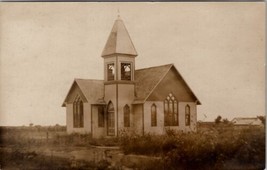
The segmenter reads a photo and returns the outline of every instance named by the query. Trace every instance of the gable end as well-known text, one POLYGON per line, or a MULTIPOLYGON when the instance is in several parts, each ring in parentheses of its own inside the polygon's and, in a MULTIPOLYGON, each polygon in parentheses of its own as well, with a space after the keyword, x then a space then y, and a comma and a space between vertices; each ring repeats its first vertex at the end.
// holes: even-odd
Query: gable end
POLYGON ((194 94, 193 92, 187 84, 186 82, 178 71, 173 64, 170 69, 168 71, 154 88, 151 92, 147 97, 146 100, 151 101, 153 101, 164 100, 165 98, 170 92, 176 96, 176 97, 179 101, 188 102, 195 102, 199 105, 201 104, 200 102, 194 94))
POLYGON ((67 103, 69 103, 73 102, 73 101, 77 95, 80 95, 83 102, 88 102, 86 98, 78 84, 75 80, 74 81, 71 86, 71 89, 70 87, 68 94, 67 92, 67 96, 66 96, 64 101, 62 105, 62 107, 65 107, 67 103))

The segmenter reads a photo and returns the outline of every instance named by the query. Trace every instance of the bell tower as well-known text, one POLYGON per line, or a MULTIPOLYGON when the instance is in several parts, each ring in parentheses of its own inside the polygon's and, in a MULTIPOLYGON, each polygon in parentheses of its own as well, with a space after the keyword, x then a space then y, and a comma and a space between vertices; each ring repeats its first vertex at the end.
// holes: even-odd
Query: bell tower
MULTIPOLYGON (((104 98, 106 102, 114 106, 114 127, 110 127, 107 123, 107 135, 113 136, 118 134, 119 130, 124 127, 123 112, 125 106, 130 106, 130 111, 132 114, 132 107, 131 105, 134 99, 134 93, 135 85, 134 81, 135 63, 135 57, 138 55, 134 46, 127 30, 122 20, 118 17, 114 24, 105 46, 101 56, 103 57, 104 61, 104 84, 105 88, 104 98), (114 131, 111 129, 114 128, 114 131)), ((110 125, 113 125, 111 122, 110 125)))
POLYGON ((106 82, 119 81, 134 81, 135 56, 136 58, 137 54, 137 53, 129 35, 129 34, 122 20, 118 17, 114 24, 110 34, 103 51, 101 56, 104 58, 104 74, 105 80, 106 82))

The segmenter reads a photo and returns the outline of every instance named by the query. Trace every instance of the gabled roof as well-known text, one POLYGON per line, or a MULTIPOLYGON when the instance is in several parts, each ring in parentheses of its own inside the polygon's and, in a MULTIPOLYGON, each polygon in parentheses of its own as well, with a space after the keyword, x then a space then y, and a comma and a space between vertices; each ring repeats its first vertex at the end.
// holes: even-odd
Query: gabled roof
POLYGON ((166 65, 158 66, 135 70, 135 74, 136 87, 135 85, 136 98, 135 102, 144 102, 145 98, 146 99, 156 86, 163 78, 165 76, 172 66, 172 64, 168 64, 166 65))
MULTIPOLYGON (((166 65, 152 67, 141 69, 135 71, 135 75, 136 87, 135 85, 136 98, 133 104, 144 103, 152 92, 163 79, 167 74, 172 67, 176 70, 178 74, 182 77, 178 71, 173 64, 168 64, 166 65)), ((197 101, 197 104, 201 104, 200 102, 194 94, 192 90, 190 88, 186 83, 185 80, 184 82, 188 88, 192 93, 194 97, 197 101)))
POLYGON ((107 41, 101 56, 105 56, 113 54, 126 54, 130 55, 137 56, 137 53, 129 35, 129 34, 122 20, 118 18, 115 22, 113 26, 112 30, 107 41))
POLYGON ((104 93, 104 87, 103 80, 99 80, 85 79, 75 79, 64 101, 62 105, 64 108, 66 101, 67 103, 68 97, 74 87, 74 85, 76 82, 78 86, 82 92, 88 103, 88 101, 98 102, 102 97, 103 99, 104 93))
POLYGON ((240 117, 236 117, 238 118, 234 118, 231 122, 236 125, 259 125, 261 124, 261 120, 260 119, 256 117, 248 118, 240 117))
MULTIPOLYGON (((170 70, 172 68, 174 68, 181 77, 182 77, 177 70, 173 64, 168 64, 166 65, 152 67, 136 70, 135 71, 135 99, 132 104, 135 104, 144 103, 157 86, 160 83, 170 70)), ((104 94, 104 81, 102 80, 79 79, 78 79, 75 79, 66 97, 62 106, 65 106, 65 104, 68 100, 68 97, 74 87, 75 83, 77 84, 80 89, 86 100, 86 102, 90 101, 93 104, 106 104, 103 98, 104 94)), ((185 84, 190 91, 193 95, 197 102, 197 104, 201 104, 200 102, 189 87, 184 80, 183 80, 185 84)))

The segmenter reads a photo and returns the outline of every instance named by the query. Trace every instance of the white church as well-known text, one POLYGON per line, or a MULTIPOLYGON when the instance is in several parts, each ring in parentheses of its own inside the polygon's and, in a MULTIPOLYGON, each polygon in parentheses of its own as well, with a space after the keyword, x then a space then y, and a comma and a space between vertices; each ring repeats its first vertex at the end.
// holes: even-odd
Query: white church
POLYGON ((127 30, 122 20, 119 17, 115 22, 102 53, 101 56, 103 60, 104 76, 104 80, 80 79, 75 79, 62 105, 66 110, 67 133, 86 133, 91 134, 93 138, 119 136, 121 131, 130 132, 134 132, 141 135, 146 133, 155 134, 163 134, 169 129, 186 132, 196 131, 197 117, 197 105, 201 104, 198 99, 173 64, 164 65, 140 69, 136 69, 135 60, 138 55, 127 30))

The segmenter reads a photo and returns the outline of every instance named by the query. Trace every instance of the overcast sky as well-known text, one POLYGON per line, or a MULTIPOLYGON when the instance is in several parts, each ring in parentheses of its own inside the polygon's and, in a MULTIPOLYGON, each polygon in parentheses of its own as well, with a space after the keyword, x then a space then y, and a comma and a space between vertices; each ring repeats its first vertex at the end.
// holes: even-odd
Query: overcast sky
POLYGON ((97 79, 103 79, 103 61, 101 54, 114 22, 118 14, 118 9, 139 55, 136 59, 136 67, 141 68, 173 63, 202 103, 198 108, 198 120, 212 121, 219 115, 230 120, 234 117, 253 117, 264 114, 264 85, 265 23, 265 2, 249 3, 102 3, 50 3, 0 3, 0 10, 0 114, 0 125, 29 125, 29 123, 44 125, 53 125, 57 123, 62 125, 66 123, 65 109, 61 105, 72 83, 74 78, 97 79))

